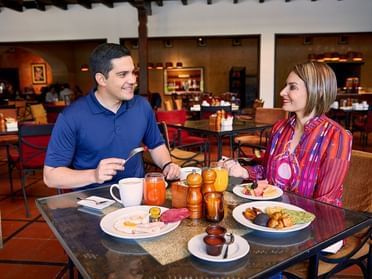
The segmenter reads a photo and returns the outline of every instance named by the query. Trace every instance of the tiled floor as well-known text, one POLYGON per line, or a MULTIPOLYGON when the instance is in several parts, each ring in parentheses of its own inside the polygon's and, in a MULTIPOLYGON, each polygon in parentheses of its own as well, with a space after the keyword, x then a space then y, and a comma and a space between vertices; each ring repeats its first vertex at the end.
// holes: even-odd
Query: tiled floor
MULTIPOLYGON (((1 223, 3 242, 3 247, 0 251, 0 278, 6 279, 31 278, 68 278, 67 267, 67 257, 63 249, 40 215, 35 205, 35 198, 56 194, 56 191, 46 188, 41 179, 41 174, 38 173, 28 179, 28 183, 33 185, 27 189, 29 200, 29 204, 31 212, 31 218, 26 218, 22 196, 19 190, 20 185, 17 171, 14 174, 16 193, 15 197, 10 196, 6 163, 4 161, 5 155, 1 149, 0 154, 0 197, 1 223)), ((356 268, 350 268, 333 278, 362 278, 360 271, 356 268)), ((216 148, 212 146, 212 160, 216 160, 216 148)), ((372 140, 370 139, 369 147, 367 151, 372 152, 372 140)), ((224 155, 229 156, 227 145, 224 148, 224 155)), ((356 139, 354 148, 358 148, 358 139, 356 139)))

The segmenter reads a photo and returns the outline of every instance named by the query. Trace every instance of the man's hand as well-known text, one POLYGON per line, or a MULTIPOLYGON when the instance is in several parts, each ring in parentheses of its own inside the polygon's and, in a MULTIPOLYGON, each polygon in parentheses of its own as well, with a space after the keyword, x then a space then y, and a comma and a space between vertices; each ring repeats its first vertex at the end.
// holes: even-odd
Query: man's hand
POLYGON ((179 178, 180 176, 180 168, 177 164, 173 163, 169 163, 163 170, 163 173, 166 178, 166 179, 170 180, 174 180, 179 178))
POLYGON ((96 183, 103 183, 103 182, 111 180, 117 173, 117 171, 122 171, 124 170, 124 166, 125 160, 117 158, 108 158, 100 161, 95 171, 95 175, 96 183))

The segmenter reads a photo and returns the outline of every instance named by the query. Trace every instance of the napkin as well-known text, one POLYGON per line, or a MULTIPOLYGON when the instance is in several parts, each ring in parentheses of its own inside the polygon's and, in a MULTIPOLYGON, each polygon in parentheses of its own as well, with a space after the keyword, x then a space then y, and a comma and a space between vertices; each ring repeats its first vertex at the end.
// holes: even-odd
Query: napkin
POLYGON ((115 201, 114 200, 96 196, 90 196, 88 197, 84 197, 83 200, 78 201, 77 203, 80 205, 90 208, 90 209, 101 210, 115 203, 115 201), (104 203, 96 204, 94 201, 98 202, 105 201, 104 203))
POLYGON ((342 248, 343 244, 343 240, 341 240, 329 246, 322 250, 322 252, 335 254, 336 253, 342 248))

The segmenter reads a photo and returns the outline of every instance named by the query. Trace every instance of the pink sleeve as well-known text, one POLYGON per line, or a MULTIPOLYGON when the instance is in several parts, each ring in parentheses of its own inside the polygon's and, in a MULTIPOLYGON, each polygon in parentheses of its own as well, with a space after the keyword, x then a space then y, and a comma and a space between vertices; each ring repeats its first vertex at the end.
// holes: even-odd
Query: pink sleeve
POLYGON ((317 185, 313 197, 318 200, 339 206, 343 205, 342 204, 343 183, 349 167, 351 153, 352 139, 350 133, 343 131, 333 136, 326 152, 326 156, 321 164, 317 185))

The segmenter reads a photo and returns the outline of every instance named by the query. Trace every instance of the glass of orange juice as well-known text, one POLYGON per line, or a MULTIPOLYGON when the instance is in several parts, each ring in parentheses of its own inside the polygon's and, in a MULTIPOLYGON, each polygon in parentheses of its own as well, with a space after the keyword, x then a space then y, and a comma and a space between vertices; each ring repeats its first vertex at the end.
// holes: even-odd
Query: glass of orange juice
POLYGON ((222 192, 226 190, 228 186, 229 181, 228 170, 221 165, 216 162, 211 162, 210 166, 216 173, 216 179, 214 185, 215 191, 220 192, 222 192))
POLYGON ((157 205, 159 206, 164 204, 166 197, 166 186, 164 174, 156 172, 150 172, 152 173, 148 173, 145 175, 144 184, 144 204, 149 205, 157 205))

